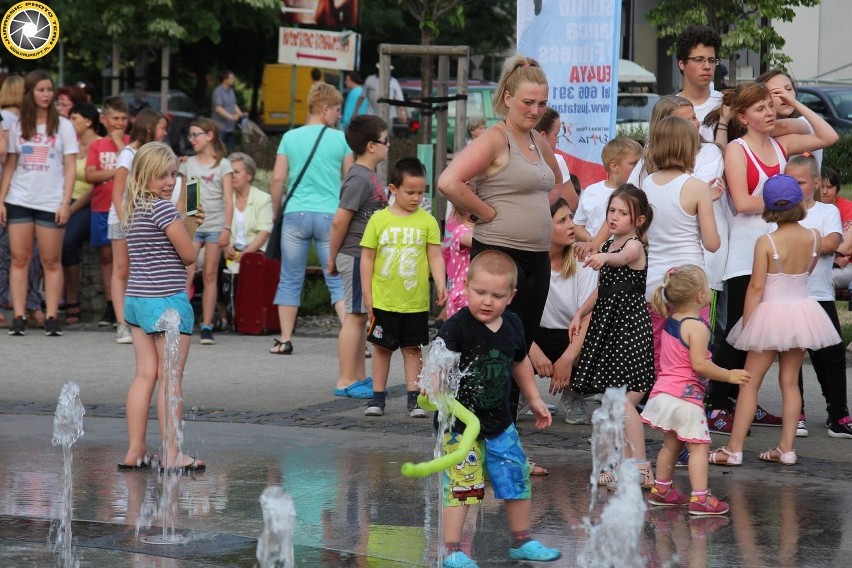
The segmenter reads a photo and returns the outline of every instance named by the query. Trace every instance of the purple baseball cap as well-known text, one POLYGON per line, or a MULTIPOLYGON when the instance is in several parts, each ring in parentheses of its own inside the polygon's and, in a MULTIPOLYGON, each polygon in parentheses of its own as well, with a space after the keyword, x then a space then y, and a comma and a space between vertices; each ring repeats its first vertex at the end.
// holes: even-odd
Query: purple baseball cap
POLYGON ((762 195, 766 209, 774 211, 784 211, 792 208, 802 201, 803 197, 802 191, 796 179, 791 176, 783 174, 779 174, 770 178, 765 182, 762 195))

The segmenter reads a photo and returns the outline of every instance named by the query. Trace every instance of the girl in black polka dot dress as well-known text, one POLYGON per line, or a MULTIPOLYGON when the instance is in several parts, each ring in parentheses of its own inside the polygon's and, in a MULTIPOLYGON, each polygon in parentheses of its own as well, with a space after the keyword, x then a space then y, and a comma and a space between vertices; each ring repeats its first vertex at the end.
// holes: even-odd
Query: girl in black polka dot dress
MULTIPOLYGON (((606 222, 612 237, 601 247, 602 252, 587 257, 584 264, 600 271, 599 285, 574 316, 570 328, 571 336, 579 334, 582 318, 591 311, 591 318, 571 385, 572 389, 585 394, 600 393, 611 387, 627 386, 627 402, 625 410, 625 457, 635 459, 642 475, 643 486, 653 486, 653 475, 645 455, 644 428, 635 407, 654 384, 653 340, 651 323, 644 295, 647 270, 647 257, 641 239, 651 222, 653 213, 644 192, 630 184, 624 184, 613 192, 608 202, 606 222)), ((610 472, 602 472, 599 484, 613 488, 616 481, 610 472)))

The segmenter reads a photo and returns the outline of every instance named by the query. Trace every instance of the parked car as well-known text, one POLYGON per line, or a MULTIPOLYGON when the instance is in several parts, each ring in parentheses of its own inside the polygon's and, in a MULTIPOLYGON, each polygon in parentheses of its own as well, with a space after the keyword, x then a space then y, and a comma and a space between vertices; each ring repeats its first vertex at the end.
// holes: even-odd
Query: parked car
MULTIPOLYGON (((169 123, 167 141, 178 155, 192 154, 192 150, 187 137, 189 124, 199 117, 196 105, 187 94, 179 90, 169 90, 167 104, 168 109, 166 113, 169 123)), ((160 91, 124 91, 119 95, 126 100, 132 113, 147 107, 160 110, 160 91)))
POLYGON ((649 135, 649 124, 653 108, 661 96, 654 93, 618 93, 616 123, 616 132, 618 136, 625 136, 635 139, 644 145, 649 135))
MULTIPOLYGON (((489 81, 471 80, 468 83, 468 94, 466 114, 467 119, 476 116, 483 117, 488 127, 500 121, 493 109, 492 101, 497 84, 489 81)), ((406 100, 420 102, 423 97, 422 88, 422 83, 420 79, 403 79, 399 81, 406 100)), ((409 108, 409 123, 402 128, 410 135, 416 135, 421 128, 423 119, 422 110, 418 108, 409 108)), ((448 105, 448 131, 447 135, 448 151, 452 152, 455 133, 456 101, 450 101, 448 105)), ((432 116, 432 144, 436 143, 437 121, 437 115, 432 116)), ((456 94, 456 81, 451 81, 448 86, 449 95, 456 94)), ((432 96, 437 96, 437 88, 434 88, 432 96)), ((393 133, 398 136, 402 134, 395 129, 393 133)))
POLYGON ((841 135, 852 133, 852 86, 807 86, 799 86, 796 98, 806 106, 821 116, 841 135))

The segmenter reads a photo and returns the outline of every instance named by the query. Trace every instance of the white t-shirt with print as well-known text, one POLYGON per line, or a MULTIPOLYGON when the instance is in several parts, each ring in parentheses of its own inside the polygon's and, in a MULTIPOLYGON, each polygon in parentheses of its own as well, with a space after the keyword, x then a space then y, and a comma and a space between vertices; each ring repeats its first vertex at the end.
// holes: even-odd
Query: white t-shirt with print
POLYGON ((46 125, 42 124, 37 126, 36 132, 30 140, 23 140, 20 122, 16 122, 9 130, 8 152, 18 154, 16 168, 13 174, 6 199, 6 203, 52 213, 58 211, 63 201, 65 180, 64 159, 66 155, 77 154, 79 150, 76 133, 72 124, 68 119, 60 116, 57 134, 53 136, 46 136, 46 125))

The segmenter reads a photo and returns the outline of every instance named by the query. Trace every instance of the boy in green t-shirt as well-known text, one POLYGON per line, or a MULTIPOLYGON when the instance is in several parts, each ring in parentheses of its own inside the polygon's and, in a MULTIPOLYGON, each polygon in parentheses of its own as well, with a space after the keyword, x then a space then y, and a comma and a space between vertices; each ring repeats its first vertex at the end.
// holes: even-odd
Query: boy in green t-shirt
POLYGON ((440 247, 441 235, 436 219, 419 207, 425 192, 425 168, 417 159, 409 158, 398 161, 391 174, 389 188, 394 200, 389 207, 372 215, 367 224, 361 243, 362 249, 360 271, 364 304, 369 315, 370 325, 367 339, 375 346, 372 360, 373 380, 373 395, 365 412, 365 416, 383 416, 389 368, 392 352, 401 347, 408 397, 408 412, 411 417, 426 417, 427 413, 416 405, 419 391, 417 384, 421 361, 421 345, 428 344, 429 278, 430 272, 436 287, 438 305, 443 305, 447 297, 445 267, 440 247))

